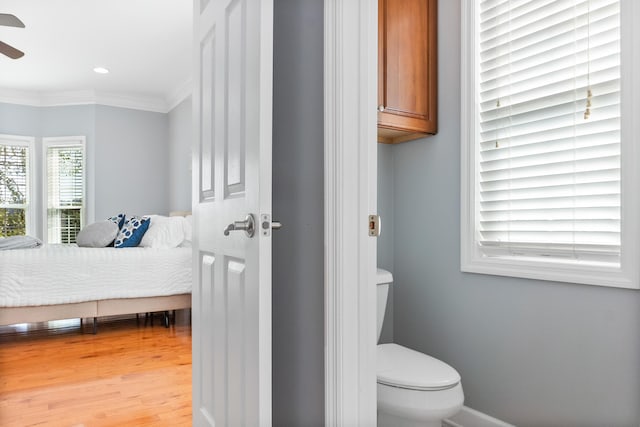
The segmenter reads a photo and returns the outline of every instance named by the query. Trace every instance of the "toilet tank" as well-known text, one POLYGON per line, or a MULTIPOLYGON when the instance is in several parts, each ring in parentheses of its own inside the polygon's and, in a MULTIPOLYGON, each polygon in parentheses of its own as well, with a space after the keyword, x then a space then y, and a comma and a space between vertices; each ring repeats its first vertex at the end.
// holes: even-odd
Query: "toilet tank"
POLYGON ((377 337, 379 342, 381 334, 385 313, 388 296, 389 285, 393 282, 393 277, 391 273, 383 269, 377 268, 377 278, 376 282, 377 288, 377 337))

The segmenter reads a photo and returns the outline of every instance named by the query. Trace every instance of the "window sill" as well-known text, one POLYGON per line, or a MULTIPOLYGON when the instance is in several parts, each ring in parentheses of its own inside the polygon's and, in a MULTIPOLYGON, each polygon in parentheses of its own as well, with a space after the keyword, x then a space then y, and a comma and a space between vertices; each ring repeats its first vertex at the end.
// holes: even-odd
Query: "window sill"
POLYGON ((502 256, 490 257, 475 254, 471 257, 463 257, 461 264, 461 271, 465 272, 549 281, 581 284, 630 289, 640 289, 638 281, 634 279, 633 275, 623 269, 618 264, 599 263, 587 261, 554 259, 539 259, 535 257, 502 256))

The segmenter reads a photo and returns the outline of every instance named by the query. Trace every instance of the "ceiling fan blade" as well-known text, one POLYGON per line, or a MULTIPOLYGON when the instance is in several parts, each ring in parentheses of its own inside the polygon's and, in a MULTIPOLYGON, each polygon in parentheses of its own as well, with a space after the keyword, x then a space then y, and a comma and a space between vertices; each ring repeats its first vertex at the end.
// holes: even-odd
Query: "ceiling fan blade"
POLYGON ((0 42, 0 53, 1 53, 7 56, 12 59, 17 59, 23 57, 25 53, 1 41, 0 42))
POLYGON ((0 25, 5 26, 7 26, 23 28, 25 27, 24 23, 18 18, 14 15, 10 14, 0 14, 0 25))

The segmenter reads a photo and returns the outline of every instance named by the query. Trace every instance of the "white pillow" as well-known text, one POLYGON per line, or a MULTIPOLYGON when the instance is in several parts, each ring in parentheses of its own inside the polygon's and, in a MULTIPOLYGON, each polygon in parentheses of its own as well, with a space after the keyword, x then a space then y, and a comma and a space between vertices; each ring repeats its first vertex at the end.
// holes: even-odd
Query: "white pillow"
POLYGON ((191 215, 187 215, 187 216, 183 218, 185 219, 184 224, 184 244, 188 244, 190 247, 192 240, 193 216, 191 215))
POLYGON ((184 226, 185 218, 180 216, 172 217, 157 215, 150 215, 151 220, 150 225, 146 233, 145 233, 139 246, 145 247, 166 249, 178 247, 183 241, 185 237, 184 230, 184 226))

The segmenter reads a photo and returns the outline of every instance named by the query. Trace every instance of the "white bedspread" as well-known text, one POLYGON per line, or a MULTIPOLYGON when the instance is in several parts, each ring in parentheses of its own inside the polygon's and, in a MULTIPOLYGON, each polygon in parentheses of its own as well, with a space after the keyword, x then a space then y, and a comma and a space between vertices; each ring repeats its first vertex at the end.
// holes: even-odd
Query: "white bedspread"
POLYGON ((74 245, 47 245, 38 249, 4 251, 0 253, 0 307, 34 306, 72 303, 117 298, 127 298, 161 296, 190 293, 192 286, 192 267, 191 248, 158 249, 148 248, 81 248, 74 245))

